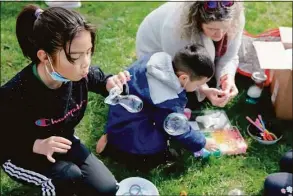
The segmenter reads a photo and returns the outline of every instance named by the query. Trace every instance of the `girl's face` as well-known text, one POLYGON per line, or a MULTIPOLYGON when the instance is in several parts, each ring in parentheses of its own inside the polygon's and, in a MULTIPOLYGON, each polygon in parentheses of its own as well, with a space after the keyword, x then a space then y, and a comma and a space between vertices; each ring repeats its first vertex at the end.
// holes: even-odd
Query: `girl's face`
POLYGON ((89 32, 85 30, 78 32, 77 34, 72 41, 70 49, 70 54, 69 51, 69 44, 67 44, 67 50, 68 52, 73 61, 73 63, 69 62, 66 57, 65 51, 63 49, 56 53, 55 58, 53 62, 53 66, 56 72, 60 74, 64 77, 72 81, 78 81, 87 76, 91 62, 92 47, 91 36, 90 32, 89 32))
POLYGON ((207 23, 203 23, 202 26, 203 31, 206 36, 210 38, 214 41, 220 41, 224 36, 227 32, 231 25, 231 20, 227 21, 216 21, 207 23))

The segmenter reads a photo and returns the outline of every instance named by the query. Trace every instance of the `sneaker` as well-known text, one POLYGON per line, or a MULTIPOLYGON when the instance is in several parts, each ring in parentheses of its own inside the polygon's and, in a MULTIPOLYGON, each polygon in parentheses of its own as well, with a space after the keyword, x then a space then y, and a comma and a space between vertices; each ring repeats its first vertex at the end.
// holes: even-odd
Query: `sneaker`
POLYGON ((168 148, 167 152, 166 153, 166 163, 169 164, 167 163, 172 163, 177 161, 181 155, 181 153, 176 151, 176 150, 172 148, 168 148))

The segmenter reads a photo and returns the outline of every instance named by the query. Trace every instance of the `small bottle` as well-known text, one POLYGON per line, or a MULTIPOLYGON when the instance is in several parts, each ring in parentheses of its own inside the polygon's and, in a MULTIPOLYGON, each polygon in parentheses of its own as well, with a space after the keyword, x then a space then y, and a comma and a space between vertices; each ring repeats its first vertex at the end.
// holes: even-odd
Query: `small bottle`
POLYGON ((267 76, 262 72, 253 72, 252 77, 251 75, 252 80, 256 83, 254 85, 250 86, 247 92, 248 98, 247 97, 246 102, 252 104, 256 104, 261 95, 262 91, 264 87, 264 83, 267 79, 267 76))
POLYGON ((213 151, 211 152, 203 148, 203 149, 199 151, 194 153, 194 157, 202 157, 203 159, 208 158, 211 156, 213 156, 217 157, 221 156, 221 151, 219 150, 213 151))

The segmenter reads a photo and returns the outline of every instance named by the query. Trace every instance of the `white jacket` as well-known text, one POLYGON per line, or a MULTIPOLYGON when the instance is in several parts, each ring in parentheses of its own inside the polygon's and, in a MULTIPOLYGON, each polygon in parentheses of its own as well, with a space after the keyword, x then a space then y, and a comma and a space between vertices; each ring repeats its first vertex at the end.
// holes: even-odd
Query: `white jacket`
MULTIPOLYGON (((146 16, 142 23, 140 25, 136 37, 136 50, 137 58, 149 53, 159 52, 163 51, 169 54, 173 57, 178 50, 191 43, 199 43, 205 46, 211 57, 214 62, 215 59, 215 48, 212 40, 204 35, 203 33, 199 33, 199 35, 192 35, 193 38, 188 40, 181 38, 181 32, 178 31, 178 27, 180 24, 181 17, 181 13, 183 9, 184 2, 167 2, 151 12, 150 14, 146 16)), ((228 44, 226 53, 216 61, 216 78, 219 86, 219 78, 224 75, 227 74, 231 75, 234 79, 239 62, 238 57, 238 51, 240 47, 245 20, 244 13, 241 16, 241 27, 236 35, 233 40, 228 40, 228 44)))

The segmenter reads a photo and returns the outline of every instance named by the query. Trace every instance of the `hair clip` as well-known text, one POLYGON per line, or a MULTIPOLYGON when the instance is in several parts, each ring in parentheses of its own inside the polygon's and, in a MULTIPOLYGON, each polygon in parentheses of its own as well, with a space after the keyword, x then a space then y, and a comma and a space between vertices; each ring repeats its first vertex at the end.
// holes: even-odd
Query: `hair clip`
POLYGON ((42 9, 38 8, 35 12, 35 16, 38 20, 39 15, 44 11, 42 9))

